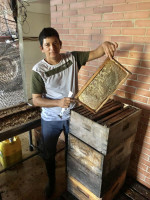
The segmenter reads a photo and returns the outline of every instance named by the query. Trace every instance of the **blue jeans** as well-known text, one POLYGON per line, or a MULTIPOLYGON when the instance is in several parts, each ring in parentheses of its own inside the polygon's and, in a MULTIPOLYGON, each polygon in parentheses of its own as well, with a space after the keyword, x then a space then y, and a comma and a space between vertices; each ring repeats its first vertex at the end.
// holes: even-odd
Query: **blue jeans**
POLYGON ((65 135, 66 148, 67 150, 68 142, 69 124, 69 120, 63 121, 46 121, 42 119, 41 118, 41 123, 42 129, 41 134, 41 138, 39 142, 39 147, 41 152, 41 156, 42 156, 44 160, 48 160, 52 157, 55 157, 56 151, 57 142, 60 135, 63 130, 65 135))

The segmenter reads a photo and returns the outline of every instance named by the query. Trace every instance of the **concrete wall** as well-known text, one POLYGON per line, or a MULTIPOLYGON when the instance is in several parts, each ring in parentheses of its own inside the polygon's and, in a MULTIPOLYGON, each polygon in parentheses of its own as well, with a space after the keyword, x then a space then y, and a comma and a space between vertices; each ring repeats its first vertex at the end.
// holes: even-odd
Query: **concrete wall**
POLYGON ((22 53, 22 59, 23 63, 22 64, 24 69, 25 75, 26 88, 27 94, 27 98, 30 99, 31 97, 31 72, 32 68, 37 62, 43 58, 43 55, 39 47, 38 37, 41 30, 45 27, 51 26, 50 25, 50 13, 49 6, 50 8, 49 0, 43 0, 33 1, 35 0, 29 1, 30 0, 27 1, 29 5, 25 4, 27 11, 27 16, 26 20, 22 26, 22 34, 20 34, 23 39, 23 47, 21 51, 22 53), (32 38, 35 37, 37 38, 32 38))

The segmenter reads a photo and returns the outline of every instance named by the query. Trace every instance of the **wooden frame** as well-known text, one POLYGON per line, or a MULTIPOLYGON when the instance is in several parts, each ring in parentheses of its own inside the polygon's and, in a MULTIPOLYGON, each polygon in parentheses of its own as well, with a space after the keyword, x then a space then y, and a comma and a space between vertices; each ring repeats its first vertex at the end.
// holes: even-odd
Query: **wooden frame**
POLYGON ((94 74, 81 89, 77 94, 75 97, 77 100, 89 110, 94 113, 98 111, 115 92, 119 87, 119 86, 123 84, 127 78, 131 73, 117 61, 115 59, 111 60, 107 58, 94 74))

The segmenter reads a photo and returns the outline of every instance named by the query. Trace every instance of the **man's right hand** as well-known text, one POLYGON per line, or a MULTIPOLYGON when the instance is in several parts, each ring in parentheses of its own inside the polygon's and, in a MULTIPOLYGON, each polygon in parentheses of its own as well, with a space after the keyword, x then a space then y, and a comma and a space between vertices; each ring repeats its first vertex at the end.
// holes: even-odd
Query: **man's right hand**
POLYGON ((67 97, 62 98, 64 99, 60 99, 59 107, 64 108, 68 108, 69 107, 71 102, 71 98, 67 97))

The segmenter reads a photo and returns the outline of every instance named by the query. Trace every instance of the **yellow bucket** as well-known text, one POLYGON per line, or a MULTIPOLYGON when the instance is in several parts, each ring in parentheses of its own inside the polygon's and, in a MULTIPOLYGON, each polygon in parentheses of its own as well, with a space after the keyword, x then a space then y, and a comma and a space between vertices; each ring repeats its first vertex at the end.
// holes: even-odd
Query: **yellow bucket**
POLYGON ((15 137, 5 140, 1 142, 0 143, 0 162, 4 168, 5 168, 9 167, 18 162, 22 160, 22 153, 21 142, 18 136, 15 136, 15 137))

